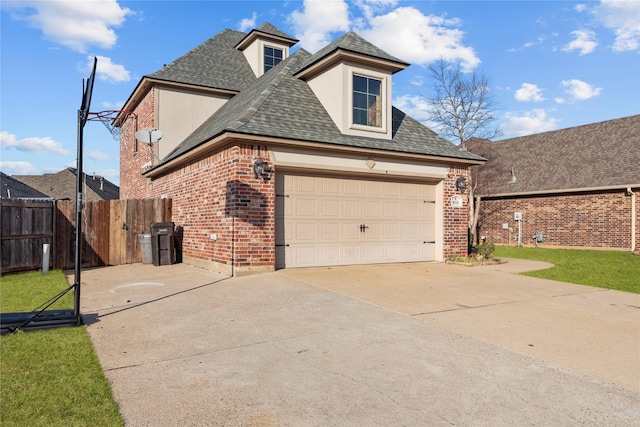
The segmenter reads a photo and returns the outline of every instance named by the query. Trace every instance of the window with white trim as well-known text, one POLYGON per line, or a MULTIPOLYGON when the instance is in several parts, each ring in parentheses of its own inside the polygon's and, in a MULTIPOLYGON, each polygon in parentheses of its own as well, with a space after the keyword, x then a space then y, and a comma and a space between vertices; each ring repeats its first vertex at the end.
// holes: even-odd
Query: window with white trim
POLYGON ((353 74, 353 124, 375 127, 382 127, 383 106, 382 97, 382 80, 355 74, 353 74))
POLYGON ((264 72, 266 72, 281 62, 283 58, 283 51, 282 49, 266 46, 264 46, 264 72))

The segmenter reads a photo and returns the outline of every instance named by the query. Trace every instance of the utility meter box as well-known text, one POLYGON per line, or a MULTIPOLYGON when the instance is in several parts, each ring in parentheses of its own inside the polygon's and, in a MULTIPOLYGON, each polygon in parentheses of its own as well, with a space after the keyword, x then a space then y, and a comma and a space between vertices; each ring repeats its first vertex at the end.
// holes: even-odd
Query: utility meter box
POLYGON ((517 221, 521 221, 522 219, 522 213, 520 212, 514 212, 514 220, 517 221))

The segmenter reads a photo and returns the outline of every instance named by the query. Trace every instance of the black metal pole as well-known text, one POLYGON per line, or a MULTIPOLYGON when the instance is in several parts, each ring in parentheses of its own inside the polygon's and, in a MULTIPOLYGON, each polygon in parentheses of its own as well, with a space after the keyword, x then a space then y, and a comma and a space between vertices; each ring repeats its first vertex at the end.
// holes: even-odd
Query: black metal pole
POLYGON ((77 320, 77 324, 81 325, 80 308, 80 294, 81 272, 81 266, 82 258, 81 254, 82 240, 82 182, 83 170, 82 166, 83 152, 83 130, 85 122, 85 113, 81 108, 78 112, 78 126, 77 149, 77 166, 76 189, 76 222, 75 227, 76 231, 75 240, 75 259, 74 282, 74 315, 77 320))

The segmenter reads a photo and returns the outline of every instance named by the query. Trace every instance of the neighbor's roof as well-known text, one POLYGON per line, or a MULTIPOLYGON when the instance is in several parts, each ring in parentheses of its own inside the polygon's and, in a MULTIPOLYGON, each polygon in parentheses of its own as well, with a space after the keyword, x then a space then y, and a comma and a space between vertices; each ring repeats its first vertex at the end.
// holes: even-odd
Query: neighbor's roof
POLYGON ((293 76, 312 57, 307 51, 301 49, 262 76, 252 85, 234 97, 197 129, 158 165, 162 165, 225 132, 230 132, 260 136, 281 138, 346 146, 460 159, 460 160, 483 161, 482 157, 461 149, 396 108, 393 108, 392 127, 393 140, 388 140, 379 138, 355 136, 342 134, 329 115, 306 82, 293 76))
POLYGON ((9 176, 2 172, 0 172, 0 198, 5 199, 50 199, 50 197, 43 193, 38 191, 26 184, 9 176))
MULTIPOLYGON (((76 180, 77 172, 75 168, 67 168, 59 172, 40 175, 14 175, 13 178, 30 186, 50 197, 57 200, 62 199, 76 200, 76 180)), ((119 187, 102 177, 94 175, 83 174, 85 186, 84 189, 84 200, 88 201, 101 200, 115 200, 119 198, 119 187)))
POLYGON ((473 139, 464 144, 469 151, 488 159, 487 163, 478 167, 476 194, 485 196, 503 194, 564 191, 578 189, 617 187, 640 184, 640 115, 628 117, 494 142, 487 140, 473 139), (514 184, 509 184, 512 166, 517 180, 514 184))

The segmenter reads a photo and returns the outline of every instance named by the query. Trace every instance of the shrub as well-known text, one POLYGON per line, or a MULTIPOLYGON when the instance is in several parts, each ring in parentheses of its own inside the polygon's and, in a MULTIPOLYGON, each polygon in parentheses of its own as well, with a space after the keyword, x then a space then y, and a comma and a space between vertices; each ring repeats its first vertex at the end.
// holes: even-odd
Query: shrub
POLYGON ((478 251, 479 255, 486 259, 487 259, 491 258, 495 250, 495 246, 493 243, 489 242, 484 242, 478 247, 478 251))

